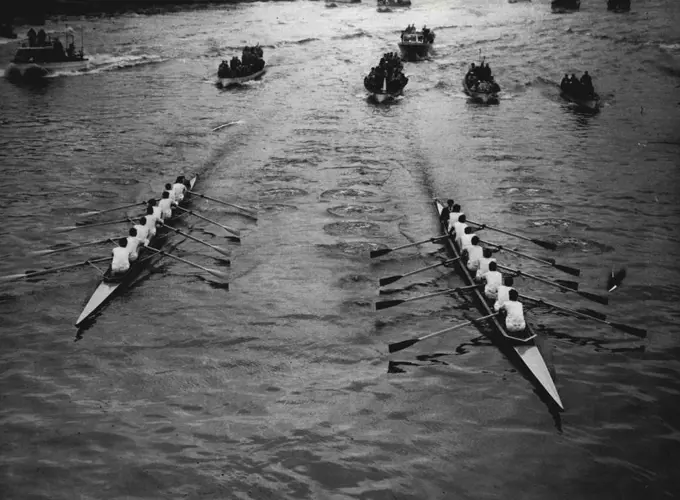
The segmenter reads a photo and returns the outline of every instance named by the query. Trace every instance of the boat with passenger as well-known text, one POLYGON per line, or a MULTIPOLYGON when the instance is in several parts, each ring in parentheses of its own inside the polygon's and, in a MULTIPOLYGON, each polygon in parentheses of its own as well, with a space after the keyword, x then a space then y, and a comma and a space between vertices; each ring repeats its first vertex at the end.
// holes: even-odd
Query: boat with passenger
POLYGON ((468 71, 463 78, 463 91, 474 100, 485 104, 490 103, 497 103, 499 97, 500 87, 493 77, 490 67, 482 61, 478 66, 472 63, 468 71))
MULTIPOLYGON (((487 322, 491 324, 491 328, 484 329, 483 333, 490 338, 513 363, 521 369, 548 398, 555 405, 561 410, 565 409, 549 370, 535 340, 537 335, 527 320, 524 332, 510 334, 506 329, 498 316, 491 316, 487 322)), ((467 267, 462 261, 462 251, 453 237, 445 238, 446 251, 451 259, 458 259, 454 264, 461 279, 469 286, 477 284, 467 267)), ((475 304, 481 314, 486 317, 494 314, 493 305, 488 302, 481 288, 474 288, 472 292, 475 304)), ((441 230, 443 235, 448 234, 447 223, 441 221, 441 214, 446 206, 438 199, 434 199, 434 206, 437 216, 440 221, 441 230)))
MULTIPOLYGON (((81 326, 103 307, 115 296, 130 286, 157 253, 144 247, 140 247, 139 255, 136 261, 130 263, 129 270, 121 275, 115 275, 110 265, 104 274, 100 283, 87 302, 74 326, 81 326)), ((165 227, 160 227, 155 235, 148 244, 153 248, 161 248, 173 232, 165 227)), ((186 181, 187 191, 179 205, 182 209, 187 206, 191 199, 191 192, 199 176, 195 175, 186 181)), ((173 216, 162 222, 170 227, 182 218, 186 216, 186 212, 182 211, 178 213, 173 212, 173 216)))
POLYGON ((551 5, 551 9, 553 13, 568 13, 578 11, 580 8, 580 0, 552 0, 551 5))
POLYGON ((607 0, 607 10, 612 11, 617 13, 621 13, 630 11, 631 5, 631 0, 607 0))
POLYGON ((402 31, 400 41, 398 45, 403 59, 407 61, 416 61, 427 58, 435 40, 435 33, 424 25, 421 31, 416 30, 415 25, 409 25, 406 29, 402 31))
POLYGON ((410 7, 412 2, 410 1, 412 0, 377 0, 377 3, 378 7, 384 6, 399 7, 410 7))
POLYGON ((261 78, 266 72, 266 64, 263 58, 263 51, 259 44, 253 47, 246 46, 243 50, 241 59, 235 56, 228 62, 224 59, 218 67, 218 86, 226 87, 243 83, 261 78))
POLYGON ((561 96, 565 99, 576 104, 580 107, 588 110, 592 112, 597 112, 601 106, 601 100, 599 95, 595 92, 590 75, 586 71, 581 79, 577 79, 574 73, 570 78, 566 73, 560 84, 561 96))
POLYGON ((403 74, 403 65, 398 54, 394 53, 385 53, 377 66, 372 68, 369 74, 364 79, 364 87, 370 93, 370 97, 375 101, 379 103, 394 99, 403 93, 403 90, 408 82, 408 78, 403 74))
POLYGON ((27 32, 28 44, 24 43, 17 50, 6 71, 8 78, 41 78, 57 72, 66 71, 77 71, 87 68, 89 61, 83 51, 83 38, 81 32, 81 45, 80 50, 76 50, 75 43, 75 32, 71 27, 62 32, 53 32, 48 34, 41 28, 37 33, 32 28, 27 32), (61 42, 59 37, 60 33, 64 35, 65 45, 61 42))

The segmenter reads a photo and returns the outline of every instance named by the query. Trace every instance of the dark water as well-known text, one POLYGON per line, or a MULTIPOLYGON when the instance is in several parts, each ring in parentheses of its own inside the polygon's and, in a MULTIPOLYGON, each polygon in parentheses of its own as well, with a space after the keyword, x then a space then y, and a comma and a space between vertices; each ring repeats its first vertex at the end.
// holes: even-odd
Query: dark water
MULTIPOLYGON (((636 1, 630 14, 608 14, 603 2, 588 1, 577 15, 552 15, 546 2, 511 4, 495 1, 477 5, 421 0, 410 9, 379 15, 371 2, 328 10, 322 2, 258 3, 167 15, 67 20, 83 29, 93 67, 84 73, 60 75, 38 86, 0 81, 0 158, 4 180, 1 276, 110 254, 108 244, 37 259, 26 254, 59 243, 82 243, 126 232, 125 224, 55 234, 54 227, 72 225, 80 212, 114 207, 158 194, 162 184, 180 173, 198 172, 200 192, 259 210, 256 222, 212 201, 193 204, 203 215, 243 231, 240 245, 228 240, 226 231, 198 219, 188 220, 183 230, 231 251, 231 268, 209 249, 187 239, 175 249, 178 256, 230 273, 229 291, 189 266, 167 259, 109 306, 78 337, 72 325, 99 279, 91 267, 0 286, 1 499, 235 498, 388 499, 662 499, 680 497, 677 469, 680 458, 678 299, 679 156, 680 8, 671 0, 636 1), (627 277, 606 308, 530 279, 518 279, 518 289, 570 307, 592 307, 608 314, 609 319, 649 330, 648 339, 641 340, 605 326, 535 308, 531 315, 567 410, 557 423, 529 383, 476 328, 467 327, 388 356, 387 343, 431 332, 478 315, 464 297, 442 297, 375 312, 379 278, 436 263, 440 246, 429 244, 371 261, 367 252, 378 245, 397 246, 436 234, 431 197, 456 197, 473 220, 560 243, 557 253, 490 231, 486 239, 581 268, 581 289, 605 295, 609 269, 627 267, 627 277), (436 29, 436 53, 431 60, 405 66, 410 79, 403 99, 388 107, 368 104, 361 80, 383 52, 396 50, 397 33, 410 22, 436 29), (259 41, 271 70, 261 81, 225 91, 213 85, 218 62, 259 41), (497 107, 469 103, 459 87, 466 66, 481 53, 487 57, 504 91, 497 107), (590 71, 605 104, 599 115, 586 115, 561 100, 554 86, 564 72, 590 71)), ((393 284, 406 290, 389 298, 407 298, 461 283, 438 267, 393 284)), ((503 263, 543 277, 570 278, 533 262, 505 254, 503 263)), ((9 60, 15 45, 0 45, 1 59, 9 60)))

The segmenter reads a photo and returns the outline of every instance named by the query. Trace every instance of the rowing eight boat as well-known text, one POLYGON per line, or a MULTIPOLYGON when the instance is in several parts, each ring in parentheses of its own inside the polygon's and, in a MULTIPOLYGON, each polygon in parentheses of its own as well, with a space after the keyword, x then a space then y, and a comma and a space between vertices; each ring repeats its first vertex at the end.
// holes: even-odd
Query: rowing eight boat
MULTIPOLYGON (((106 304, 118 292, 123 290, 129 286, 145 267, 145 262, 156 254, 141 247, 137 261, 131 263, 130 269, 123 275, 119 277, 113 277, 110 266, 104 275, 101 282, 88 301, 76 322, 74 326, 78 327, 90 318, 106 304)), ((151 241, 149 246, 156 248, 161 247, 172 232, 164 227, 158 229, 156 236, 151 241)), ((187 212, 183 212, 165 221, 164 224, 171 225, 176 221, 185 216, 187 212)), ((188 202, 191 196, 188 192, 179 206, 185 206, 188 202)), ((198 177, 195 175, 189 182, 190 186, 189 190, 193 189, 198 177)))
MULTIPOLYGON (((536 336, 527 321, 527 328, 528 338, 522 341, 508 335, 498 318, 494 316, 490 320, 493 325, 494 334, 492 339, 505 352, 514 359, 549 397, 560 409, 564 409, 560 397, 544 360, 534 340, 536 336)), ((478 308, 483 315, 488 315, 494 313, 479 287, 473 291, 478 308)), ((476 284, 465 264, 459 259, 456 264, 462 279, 469 285, 476 284)), ((452 238, 445 238, 447 251, 452 258, 460 258, 462 252, 452 238)), ((435 199, 434 203, 438 216, 444 207, 440 200, 435 199)), ((448 228, 442 223, 442 231, 446 234, 448 228)))

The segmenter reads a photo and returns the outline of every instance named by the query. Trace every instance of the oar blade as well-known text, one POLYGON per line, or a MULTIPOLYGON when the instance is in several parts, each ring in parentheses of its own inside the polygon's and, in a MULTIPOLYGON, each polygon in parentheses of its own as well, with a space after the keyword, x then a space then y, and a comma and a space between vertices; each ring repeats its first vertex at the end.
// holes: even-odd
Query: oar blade
POLYGON ((607 297, 603 297, 592 293, 583 291, 578 291, 575 293, 577 293, 585 298, 601 304, 606 305, 608 304, 608 299, 607 297))
POLYGON ((389 344, 388 347, 389 352, 392 353, 400 351, 409 347, 413 345, 419 341, 419 339, 411 339, 395 343, 389 344))
POLYGON ((80 226, 60 226, 53 229, 57 232, 65 232, 77 229, 80 226))
POLYGON ((566 273, 575 276, 580 276, 580 270, 575 268, 555 263, 554 264, 554 260, 550 259, 548 259, 553 261, 553 267, 566 273))
POLYGON ((228 278, 228 275, 224 272, 212 269, 205 268, 205 271, 216 277, 220 279, 225 280, 228 278))
POLYGON ((561 285, 574 291, 578 291, 579 283, 574 281, 557 279, 556 278, 555 282, 561 285))
POLYGON ((382 256, 392 251, 392 249, 386 248, 384 249, 372 250, 370 253, 370 258, 374 258, 382 256))
POLYGON ((376 310, 380 310, 396 306, 405 302, 404 300, 388 300, 386 301, 376 302, 375 307, 376 305, 376 310))
POLYGON ((648 335, 646 330, 619 323, 609 322, 612 327, 618 329, 627 333, 641 338, 644 338, 648 335))
POLYGON ((530 241, 537 245, 550 250, 556 250, 558 246, 554 243, 532 238, 530 241))
POLYGON ((587 308, 580 308, 576 311, 578 312, 588 316, 592 316, 592 317, 603 321, 606 320, 606 315, 597 311, 587 308))
POLYGON ((0 281, 10 281, 27 277, 30 274, 26 273, 19 273, 21 274, 16 274, 8 275, 0 277, 0 281))
POLYGON ((403 275, 394 275, 396 276, 392 276, 385 278, 381 278, 379 281, 380 286, 383 286, 388 285, 397 281, 403 277, 403 275))

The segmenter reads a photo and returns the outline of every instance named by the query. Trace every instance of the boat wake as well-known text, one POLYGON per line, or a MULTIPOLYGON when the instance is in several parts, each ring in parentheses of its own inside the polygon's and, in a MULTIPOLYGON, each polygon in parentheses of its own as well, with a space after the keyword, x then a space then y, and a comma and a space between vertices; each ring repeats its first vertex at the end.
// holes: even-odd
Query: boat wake
POLYGON ((156 64, 164 62, 167 60, 159 56, 153 55, 131 55, 115 56, 108 54, 97 54, 93 55, 88 55, 89 63, 86 68, 75 70, 71 70, 57 71, 47 76, 51 78, 64 76, 89 75, 150 64, 156 64))

